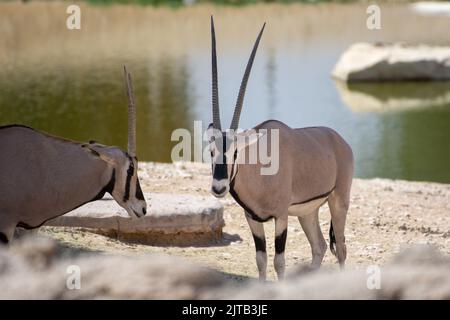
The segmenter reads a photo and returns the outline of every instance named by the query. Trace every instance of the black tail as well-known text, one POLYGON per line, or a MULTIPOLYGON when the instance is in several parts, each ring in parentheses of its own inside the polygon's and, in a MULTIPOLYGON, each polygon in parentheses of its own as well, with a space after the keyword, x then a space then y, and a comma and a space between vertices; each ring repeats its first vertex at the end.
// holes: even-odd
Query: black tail
POLYGON ((0 233, 0 245, 5 244, 5 245, 9 243, 9 241, 5 234, 1 232, 0 233))
POLYGON ((330 221, 330 228, 329 232, 330 244, 330 250, 332 253, 332 254, 336 256, 335 246, 336 242, 335 235, 334 233, 332 221, 330 221))

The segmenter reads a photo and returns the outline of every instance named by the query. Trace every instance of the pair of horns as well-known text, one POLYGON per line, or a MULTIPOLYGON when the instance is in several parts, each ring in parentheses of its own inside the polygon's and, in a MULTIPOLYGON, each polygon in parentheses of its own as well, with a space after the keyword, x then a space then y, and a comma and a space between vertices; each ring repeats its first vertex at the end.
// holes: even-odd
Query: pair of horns
POLYGON ((128 102, 128 154, 133 157, 137 156, 136 155, 136 109, 135 104, 133 87, 132 83, 131 74, 127 70, 126 66, 124 66, 124 73, 127 90, 128 102))
MULTIPOLYGON (((258 46, 265 27, 265 22, 263 26, 259 33, 252 50, 250 57, 248 61, 242 81, 240 87, 231 124, 229 129, 235 130, 238 128, 240 116, 243 104, 246 89, 251 70, 258 46)), ((214 22, 212 15, 211 17, 211 29, 212 51, 212 103, 213 123, 213 127, 216 129, 222 130, 221 127, 219 105, 218 89, 217 68, 217 63, 216 44, 214 22)))

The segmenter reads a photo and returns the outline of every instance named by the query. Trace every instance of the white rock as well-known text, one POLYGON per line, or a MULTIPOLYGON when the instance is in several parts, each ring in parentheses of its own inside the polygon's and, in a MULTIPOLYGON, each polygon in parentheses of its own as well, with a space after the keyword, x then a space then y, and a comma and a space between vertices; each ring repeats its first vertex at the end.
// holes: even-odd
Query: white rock
POLYGON ((355 43, 341 56, 332 73, 334 78, 349 82, 366 81, 431 80, 450 80, 450 47, 433 47, 425 45, 385 44, 355 43))
POLYGON ((417 2, 410 5, 413 11, 419 14, 424 15, 443 15, 450 16, 450 3, 446 2, 428 1, 423 1, 421 2, 417 2))
POLYGON ((114 230, 123 233, 146 233, 157 232, 166 234, 185 233, 198 233, 221 232, 224 225, 223 214, 223 207, 219 201, 212 197, 187 195, 183 194, 171 195, 173 194, 155 193, 150 194, 146 193, 144 196, 149 204, 147 215, 138 219, 129 217, 125 210, 121 207, 108 195, 102 199, 85 205, 60 217, 48 221, 45 225, 52 226, 79 227, 110 230, 114 230))

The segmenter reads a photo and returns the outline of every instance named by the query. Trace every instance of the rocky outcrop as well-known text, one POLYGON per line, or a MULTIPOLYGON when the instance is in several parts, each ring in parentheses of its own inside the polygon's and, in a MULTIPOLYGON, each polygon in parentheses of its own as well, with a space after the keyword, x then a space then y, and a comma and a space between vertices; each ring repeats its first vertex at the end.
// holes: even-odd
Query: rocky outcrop
POLYGON ((332 72, 332 76, 337 79, 348 82, 377 81, 400 81, 423 80, 450 80, 450 47, 433 47, 425 45, 387 44, 378 43, 374 44, 366 43, 356 43, 343 53, 332 72))

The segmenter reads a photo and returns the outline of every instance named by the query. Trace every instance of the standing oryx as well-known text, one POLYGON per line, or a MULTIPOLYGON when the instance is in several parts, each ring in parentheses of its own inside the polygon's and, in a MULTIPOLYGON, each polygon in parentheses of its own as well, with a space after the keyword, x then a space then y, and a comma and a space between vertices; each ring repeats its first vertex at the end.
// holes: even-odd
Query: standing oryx
POLYGON ((8 243, 12 238, 16 227, 30 229, 39 227, 48 220, 64 214, 88 202, 101 199, 106 191, 126 210, 131 217, 140 217, 146 214, 147 205, 137 176, 136 139, 135 125, 136 121, 134 98, 130 74, 124 68, 126 80, 129 104, 128 111, 128 152, 124 152, 120 148, 102 145, 95 142, 81 143, 49 135, 21 125, 11 125, 0 127, 0 243, 8 243))
POLYGON ((211 16, 212 50, 212 105, 213 121, 208 130, 212 160, 212 193, 217 197, 224 197, 229 191, 233 197, 244 209, 254 239, 256 250, 256 258, 260 279, 265 280, 267 262, 266 245, 263 223, 275 217, 275 251, 274 266, 279 279, 283 278, 285 266, 284 255, 289 215, 297 216, 311 246, 312 252, 312 267, 320 267, 327 245, 320 228, 318 217, 319 208, 327 201, 331 212, 330 241, 330 249, 337 257, 342 268, 346 258, 346 249, 344 231, 349 202, 353 171, 353 155, 350 147, 339 134, 330 128, 320 127, 293 129, 278 121, 272 120, 266 121, 249 130, 236 133, 238 125, 246 87, 255 55, 264 27, 260 31, 250 56, 240 88, 230 129, 227 133, 222 131, 219 113, 216 48, 214 24, 211 16), (260 160, 255 164, 243 163, 242 159, 253 144, 264 134, 268 145, 278 143, 279 170, 273 175, 262 175, 260 169, 264 167, 260 160), (272 141, 275 135, 279 140, 272 141))

